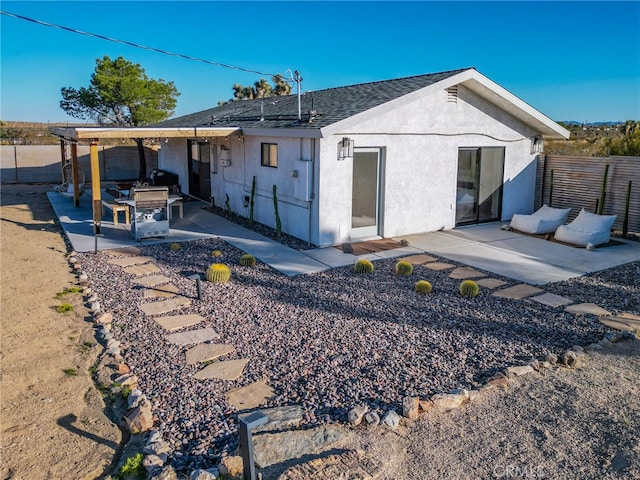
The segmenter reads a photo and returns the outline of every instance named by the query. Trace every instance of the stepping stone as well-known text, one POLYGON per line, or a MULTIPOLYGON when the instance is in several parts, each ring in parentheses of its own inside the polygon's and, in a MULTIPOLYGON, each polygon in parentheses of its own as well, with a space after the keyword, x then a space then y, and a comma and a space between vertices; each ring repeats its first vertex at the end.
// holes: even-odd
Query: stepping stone
POLYGON ((453 268, 456 266, 451 264, 436 262, 432 262, 434 263, 428 263, 424 265, 426 267, 432 270, 437 271, 449 269, 453 268))
POLYGON ((163 286, 157 286, 159 287, 145 289, 143 297, 144 299, 157 298, 167 298, 174 297, 178 292, 178 287, 172 284, 168 284, 163 286))
POLYGON ((333 454, 312 459, 306 462, 297 464, 289 468, 278 477, 278 480, 297 480, 320 479, 347 479, 370 480, 374 478, 382 468, 381 462, 372 460, 364 456, 364 454, 353 450, 348 450, 343 453, 337 454, 333 454))
POLYGON ((456 279, 467 279, 485 277, 488 275, 481 272, 471 267, 459 267, 450 272, 449 278, 456 279))
POLYGON ((508 283, 506 282, 498 279, 490 278, 485 278, 478 280, 476 283, 480 286, 490 289, 493 289, 504 285, 508 283))
POLYGON ((107 263, 118 266, 125 267, 152 262, 153 258, 146 256, 130 256, 126 257, 110 259, 107 263))
MULTIPOLYGON (((331 425, 302 430, 292 430, 275 433, 264 433, 253 436, 254 448, 254 458, 257 468, 265 468, 271 465, 283 463, 288 460, 295 459, 326 450, 339 441, 344 439, 349 435, 347 430, 344 426, 331 425)), ((337 477, 323 477, 327 478, 339 478, 337 477)))
POLYGON ((627 313, 623 313, 618 315, 612 316, 600 316, 599 321, 604 325, 618 330, 635 331, 640 329, 640 316, 635 315, 627 313))
POLYGON ((539 303, 553 307, 557 307, 564 306, 569 304, 574 303, 571 299, 554 294, 550 293, 545 293, 539 296, 533 297, 530 299, 539 303))
POLYGON ((189 306, 192 301, 184 297, 176 297, 168 300, 146 303, 140 306, 140 308, 145 314, 150 316, 164 314, 185 306, 189 306))
POLYGON ((105 250, 102 252, 110 256, 114 256, 118 257, 123 256, 137 256, 141 253, 139 247, 123 247, 121 248, 105 250))
POLYGON ((415 266, 422 265, 426 263, 432 262, 436 260, 436 258, 425 254, 421 254, 419 255, 414 255, 401 258, 398 260, 406 261, 410 263, 415 266))
POLYGON ((154 319, 160 326, 166 330, 171 331, 180 329, 185 327, 194 325, 204 321, 205 320, 202 316, 195 314, 185 314, 181 315, 158 317, 154 317, 154 319))
POLYGON ((166 340, 170 343, 177 345, 187 345, 207 342, 211 340, 218 339, 220 335, 211 328, 205 328, 201 329, 171 334, 166 336, 166 340))
POLYGON ((134 265, 127 267, 123 269, 125 273, 140 276, 146 275, 154 273, 160 273, 161 271, 157 266, 151 263, 139 265, 134 265))
POLYGON ((593 303, 582 303, 580 304, 571 305, 565 308, 566 312, 577 314, 587 314, 601 316, 608 316, 612 313, 608 311, 593 303))
POLYGON ((543 290, 533 286, 526 284, 520 284, 515 286, 507 288, 497 291, 491 295, 504 298, 515 299, 520 299, 542 292, 543 290))
POLYGON ((240 359, 236 360, 232 360, 219 362, 215 362, 205 367, 193 375, 193 378, 200 380, 213 379, 233 381, 240 377, 245 367, 249 360, 247 359, 240 359))
POLYGON ((171 279, 163 275, 151 275, 138 279, 133 279, 131 282, 134 284, 143 286, 148 287, 153 287, 164 284, 169 283, 171 279))
POLYGON ((275 393, 273 389, 263 381, 259 381, 246 386, 231 390, 227 392, 226 396, 228 403, 239 410, 246 410, 255 408, 263 404, 268 400, 274 397, 275 393))
POLYGON ((203 343, 193 347, 186 352, 186 364, 192 365, 213 360, 221 356, 234 352, 235 348, 231 345, 223 344, 215 344, 203 343))

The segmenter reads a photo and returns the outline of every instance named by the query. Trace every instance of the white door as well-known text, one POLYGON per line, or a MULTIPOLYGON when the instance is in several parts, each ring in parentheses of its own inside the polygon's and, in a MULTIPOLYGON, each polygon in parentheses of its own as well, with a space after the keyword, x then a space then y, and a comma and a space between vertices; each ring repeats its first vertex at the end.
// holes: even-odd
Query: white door
POLYGON ((380 149, 374 148, 359 148, 354 151, 352 179, 352 214, 351 239, 371 237, 379 235, 380 229, 380 174, 381 170, 380 149))

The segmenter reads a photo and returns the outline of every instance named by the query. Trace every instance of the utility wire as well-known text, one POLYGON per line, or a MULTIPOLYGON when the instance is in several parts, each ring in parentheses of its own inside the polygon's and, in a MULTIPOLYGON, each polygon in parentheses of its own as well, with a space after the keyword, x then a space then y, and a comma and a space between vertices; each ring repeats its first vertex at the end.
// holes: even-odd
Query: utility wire
POLYGON ((274 77, 276 74, 262 72, 238 66, 212 61, 190 56, 183 54, 171 52, 156 48, 142 45, 128 41, 113 38, 98 34, 83 31, 31 18, 5 11, 0 11, 0 14, 34 23, 40 25, 59 29, 78 34, 92 37, 137 48, 175 57, 230 69, 272 77, 274 77))

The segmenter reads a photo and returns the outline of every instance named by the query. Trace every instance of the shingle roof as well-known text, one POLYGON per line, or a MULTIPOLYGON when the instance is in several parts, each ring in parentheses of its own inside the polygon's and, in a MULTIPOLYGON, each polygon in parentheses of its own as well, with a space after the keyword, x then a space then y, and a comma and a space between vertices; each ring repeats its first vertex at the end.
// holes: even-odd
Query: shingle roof
POLYGON ((333 88, 305 93, 301 94, 301 104, 302 120, 298 121, 298 112, 297 95, 282 96, 232 102, 210 109, 174 118, 157 124, 158 127, 239 127, 319 129, 380 105, 470 69, 466 68, 443 72, 333 88), (315 111, 316 115, 310 122, 310 111, 315 111), (264 120, 260 121, 262 107, 264 120))

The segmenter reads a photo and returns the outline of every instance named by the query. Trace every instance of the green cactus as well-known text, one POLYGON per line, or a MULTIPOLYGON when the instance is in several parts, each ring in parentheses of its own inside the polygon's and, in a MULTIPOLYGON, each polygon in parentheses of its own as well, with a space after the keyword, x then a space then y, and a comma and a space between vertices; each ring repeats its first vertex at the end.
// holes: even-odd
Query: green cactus
POLYGON ((206 278, 209 282, 218 283, 224 283, 229 281, 231 274, 231 270, 227 265, 219 263, 214 263, 209 266, 206 271, 206 278))
POLYGON ((171 244, 170 245, 170 250, 172 251, 176 251, 180 250, 181 247, 180 246, 178 243, 173 243, 171 244))
POLYGON ((400 261, 396 263, 395 267, 395 271, 396 275, 406 276, 410 276, 412 274, 413 270, 413 265, 410 263, 406 261, 400 261))
POLYGON ((415 285, 415 291, 418 293, 423 294, 427 294, 431 293, 432 289, 432 287, 431 283, 425 280, 419 280, 415 285))
POLYGON ((459 291, 462 296, 469 297, 473 297, 477 296, 479 292, 479 288, 478 284, 474 281, 470 280, 465 280, 460 283, 459 287, 459 291))
POLYGON ((374 267, 372 262, 368 260, 364 259, 360 259, 355 263, 354 267, 354 271, 357 273, 371 273, 374 271, 374 267))
POLYGON ((241 256, 239 261, 240 265, 245 266, 252 267, 256 265, 256 259, 253 255, 249 254, 245 254, 241 256))

